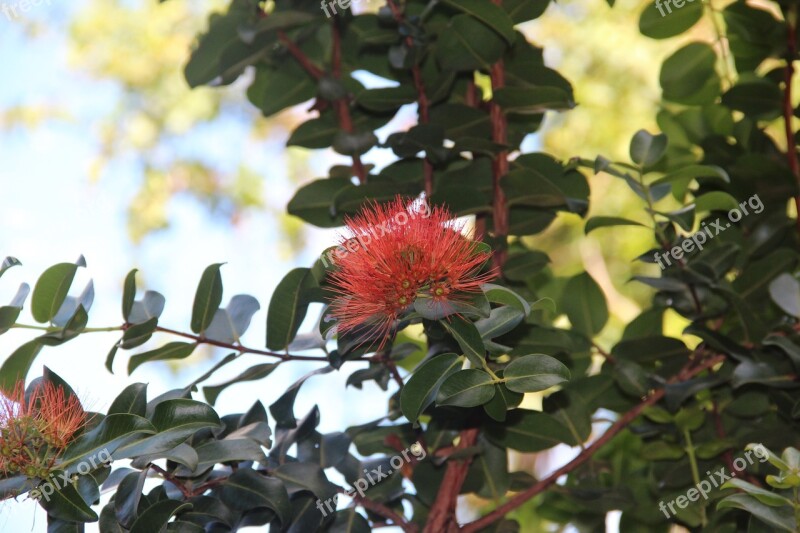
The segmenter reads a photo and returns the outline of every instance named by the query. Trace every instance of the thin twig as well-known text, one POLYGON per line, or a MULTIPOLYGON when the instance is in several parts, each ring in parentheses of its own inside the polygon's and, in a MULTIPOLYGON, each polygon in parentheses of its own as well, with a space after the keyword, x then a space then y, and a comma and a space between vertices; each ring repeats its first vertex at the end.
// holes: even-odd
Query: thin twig
MULTIPOLYGON (((506 515, 543 491, 555 483, 561 477, 571 472, 586 462, 603 446, 638 417, 644 409, 657 403, 665 394, 665 387, 655 391, 645 400, 627 412, 601 436, 571 461, 529 488, 517 494, 508 501, 480 519, 465 525, 461 529, 461 533, 474 533, 501 519, 506 515)), ((669 383, 683 382, 725 360, 725 355, 717 355, 703 361, 696 365, 688 365, 678 374, 671 379, 669 383)))

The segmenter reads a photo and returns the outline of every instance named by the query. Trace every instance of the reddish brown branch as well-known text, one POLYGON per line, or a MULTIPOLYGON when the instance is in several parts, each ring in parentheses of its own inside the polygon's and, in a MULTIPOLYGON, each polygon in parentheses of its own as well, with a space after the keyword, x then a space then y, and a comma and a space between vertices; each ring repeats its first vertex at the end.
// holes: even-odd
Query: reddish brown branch
MULTIPOLYGON (((790 169, 796 180, 798 187, 800 188, 800 167, 792 124, 792 120, 794 112, 792 102, 792 85, 794 73, 793 63, 797 55, 795 19, 796 13, 794 6, 790 5, 787 9, 786 19, 787 27, 787 52, 785 73, 785 83, 783 103, 783 114, 787 144, 787 156, 790 169)), ((797 228, 800 233, 800 190, 794 196, 797 214, 797 228)))
MULTIPOLYGON (((458 531, 458 525, 456 519, 456 510, 457 498, 464 482, 472 459, 467 458, 460 461, 454 460, 449 460, 440 487, 439 492, 429 514, 425 528, 425 532, 448 533, 458 531)), ((460 432, 460 441, 454 450, 458 451, 474 446, 477 440, 479 429, 469 429, 460 432)))
MULTIPOLYGON (((421 124, 427 124, 429 121, 429 113, 430 103, 427 96, 419 64, 415 63, 411 70, 413 81, 417 94, 419 122, 421 124)), ((423 168, 424 182, 426 197, 431 198, 433 187, 433 166, 427 156, 423 163, 423 168)), ((403 25, 406 21, 403 13, 394 0, 387 0, 387 3, 392 12, 394 18, 398 25, 403 25)), ((410 49, 413 49, 414 45, 413 37, 409 35, 405 39, 406 46, 410 49)))
MULTIPOLYGON (((543 491, 555 483, 560 477, 569 473, 586 462, 603 446, 638 417, 642 411, 658 402, 665 395, 665 389, 661 388, 655 391, 644 401, 627 412, 620 418, 600 437, 584 450, 574 459, 534 485, 514 496, 508 501, 480 519, 470 523, 461 528, 461 533, 474 533, 501 519, 506 515, 543 491)), ((688 366, 668 382, 673 383, 685 381, 723 361, 726 357, 722 355, 716 355, 705 360, 697 365, 688 366)))
POLYGON ((304 70, 316 80, 320 79, 324 76, 324 72, 312 62, 304 52, 281 30, 278 33, 278 37, 280 41, 287 49, 293 57, 301 66, 304 70))
POLYGON ((150 463, 149 468, 158 473, 163 478, 171 483, 179 489, 183 496, 187 499, 193 497, 192 490, 188 489, 183 483, 183 482, 167 471, 157 465, 150 463))
MULTIPOLYGON (((283 31, 278 31, 278 39, 287 49, 292 56, 308 74, 318 81, 325 76, 325 72, 314 64, 310 59, 283 31)), ((331 69, 334 78, 341 80, 341 36, 337 17, 333 17, 333 53, 331 69)), ((354 130, 349 108, 349 98, 345 97, 333 102, 340 128, 347 133, 353 133, 354 130)), ((361 184, 366 183, 366 171, 359 155, 353 155, 353 171, 361 184)))
MULTIPOLYGON (((333 39, 332 62, 332 72, 333 76, 336 80, 341 81, 342 50, 341 49, 341 32, 339 15, 332 17, 332 33, 333 39)), ((341 129, 348 133, 353 133, 354 129, 349 107, 350 101, 349 97, 336 100, 334 104, 341 129)), ((366 170, 358 154, 352 155, 353 165, 353 172, 358 179, 360 184, 365 184, 367 180, 366 170)))
MULTIPOLYGON (((496 155, 493 164, 493 213, 494 233, 499 242, 498 247, 495 251, 494 262, 495 266, 499 268, 504 264, 507 253, 505 239, 508 235, 509 215, 507 200, 500 181, 509 172, 508 151, 504 150, 496 155)), ((507 119, 502 109, 496 102, 492 101, 490 105, 490 119, 492 127, 492 138, 495 143, 507 146, 507 119)), ((492 65, 490 74, 493 92, 502 89, 505 85, 505 73, 504 62, 501 58, 496 64, 492 65)), ((493 0, 494 4, 501 5, 503 0, 493 0)))

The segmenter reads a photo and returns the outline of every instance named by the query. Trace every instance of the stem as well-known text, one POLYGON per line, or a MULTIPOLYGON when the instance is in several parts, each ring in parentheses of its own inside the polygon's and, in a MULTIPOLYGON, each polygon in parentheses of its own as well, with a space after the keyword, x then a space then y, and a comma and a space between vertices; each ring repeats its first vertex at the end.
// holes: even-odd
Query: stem
MULTIPOLYGON (((418 109, 419 123, 426 124, 429 122, 429 110, 430 104, 425 91, 424 83, 418 63, 415 62, 411 70, 414 86, 417 92, 418 109)), ((426 155, 423 164, 423 169, 425 193, 427 198, 431 197, 433 190, 433 166, 426 155)), ((387 3, 392 12, 394 20, 401 26, 406 23, 405 16, 394 0, 387 0, 387 3)), ((406 46, 411 50, 414 46, 414 38, 409 34, 405 39, 406 46)))
MULTIPOLYGON (((501 179, 509 172, 508 152, 504 150, 497 154, 493 162, 493 214, 494 232, 499 248, 495 251, 494 263, 497 268, 502 267, 505 261, 507 253, 505 240, 508 234, 509 212, 506 196, 501 184, 501 179)), ((490 119, 492 127, 492 138, 495 143, 503 145, 507 144, 507 120, 501 108, 496 102, 492 101, 490 105, 490 119)), ((492 91, 497 91, 505 86, 505 75, 503 59, 492 65, 491 72, 492 91)), ((494 4, 500 4, 499 0, 494 0, 494 4)))
POLYGON ((723 73, 725 78, 728 83, 728 87, 732 86, 734 83, 731 66, 731 58, 728 50, 727 37, 723 35, 723 33, 717 17, 719 13, 717 9, 713 7, 711 0, 707 0, 704 4, 710 13, 710 16, 716 37, 716 41, 720 48, 720 51, 723 63, 723 73))
MULTIPOLYGON (((41 326, 21 324, 15 324, 10 327, 10 329, 24 329, 42 331, 50 333, 51 332, 61 331, 63 328, 52 326, 41 326)), ((89 333, 110 332, 123 330, 123 326, 113 326, 115 327, 91 328, 86 328, 80 331, 82 333, 89 333)))
MULTIPOLYGON (((448 533, 458 531, 458 525, 455 518, 457 498, 466 477, 472 458, 468 457, 460 461, 456 460, 448 460, 446 470, 436 499, 430 511, 424 532, 448 533)), ((477 440, 479 429, 473 428, 461 431, 459 443, 455 448, 455 452, 474 446, 477 440)))
MULTIPOLYGON (((574 459, 531 487, 517 494, 508 501, 480 519, 465 525, 461 529, 461 533, 475 533, 501 519, 506 515, 543 491, 555 483, 560 477, 569 473, 589 460, 595 453, 639 416, 643 410, 657 403, 665 395, 665 389, 661 388, 655 391, 644 401, 627 412, 600 437, 574 459)), ((724 355, 717 355, 695 366, 688 365, 667 383, 675 383, 688 380, 701 372, 711 368, 725 359, 724 355)), ((694 361, 690 360, 690 365, 694 361)))
MULTIPOLYGON (((689 458, 690 466, 692 474, 692 478, 696 486, 700 485, 700 480, 694 446, 691 437, 691 433, 688 429, 684 429, 683 433, 686 444, 685 449, 689 458)), ((704 528, 707 524, 705 505, 701 505, 701 521, 704 528)))
MULTIPOLYGON (((341 80, 341 37, 340 18, 338 13, 332 19, 332 33, 333 39, 332 62, 332 75, 337 80, 341 80)), ((353 133, 354 129, 349 107, 350 101, 349 97, 337 99, 334 103, 341 129, 348 133, 353 133)), ((365 168, 358 154, 352 155, 353 165, 353 171, 358 179, 359 183, 363 185, 367 182, 367 176, 365 168)))
MULTIPOLYGON (((320 361, 328 362, 328 357, 294 355, 286 353, 281 353, 264 350, 249 348, 239 344, 232 344, 218 341, 192 334, 158 326, 155 331, 158 331, 193 340, 199 344, 206 344, 231 350, 241 353, 246 353, 276 357, 285 360, 320 361)), ((362 359, 362 361, 367 361, 371 359, 362 359)))
POLYGON ((157 465, 150 463, 149 468, 155 471, 165 479, 177 487, 181 492, 186 499, 193 497, 192 491, 185 486, 182 481, 178 479, 172 474, 157 465))
MULTIPOLYGON (((793 62, 797 55, 796 42, 796 13, 794 4, 790 4, 786 13, 787 35, 787 53, 784 79, 785 83, 783 103, 783 114, 787 146, 787 156, 790 169, 800 188, 800 168, 792 124, 793 111, 792 98, 792 86, 794 71, 793 62)), ((797 229, 800 234, 800 190, 794 197, 797 214, 797 229)))

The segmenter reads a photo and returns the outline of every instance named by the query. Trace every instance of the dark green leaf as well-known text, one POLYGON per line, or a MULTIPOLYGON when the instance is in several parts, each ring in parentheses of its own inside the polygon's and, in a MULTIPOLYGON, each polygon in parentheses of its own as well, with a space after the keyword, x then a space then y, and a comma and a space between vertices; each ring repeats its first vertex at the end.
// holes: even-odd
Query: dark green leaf
POLYGON ((195 296, 191 324, 192 331, 199 334, 205 331, 211 322, 221 302, 223 290, 220 268, 223 263, 219 263, 208 266, 205 270, 200 281, 195 296))

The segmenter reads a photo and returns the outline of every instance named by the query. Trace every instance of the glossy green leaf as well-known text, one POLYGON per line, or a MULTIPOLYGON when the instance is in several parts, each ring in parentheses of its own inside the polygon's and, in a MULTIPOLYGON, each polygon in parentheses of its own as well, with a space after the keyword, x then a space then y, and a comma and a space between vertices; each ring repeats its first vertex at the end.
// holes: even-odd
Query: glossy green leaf
POLYGON ((296 268, 288 273, 278 285, 274 292, 269 306, 267 320, 267 347, 271 350, 281 350, 286 348, 295 337, 306 314, 309 302, 308 292, 316 283, 309 268, 296 268))
POLYGON ((602 330, 608 319, 609 314, 605 297, 599 286, 589 274, 585 272, 569 279, 564 290, 565 297, 562 304, 563 308, 574 328, 588 337, 592 337, 602 330))
POLYGON ((505 369, 503 374, 506 386, 509 390, 522 393, 541 391, 570 379, 570 373, 566 366, 555 358, 542 354, 535 354, 515 358, 505 369))
POLYGON ((193 307, 191 326, 192 331, 198 334, 204 332, 211 322, 221 302, 223 290, 222 280, 220 270, 222 263, 219 263, 208 266, 203 273, 196 292, 193 307))
POLYGON ((159 348, 146 352, 132 356, 129 361, 128 369, 128 373, 131 374, 140 366, 145 363, 153 361, 172 360, 178 360, 187 358, 192 354, 197 346, 197 343, 178 342, 176 341, 167 344, 159 348))
POLYGON ((588 235, 592 231, 599 228, 618 226, 631 226, 648 227, 639 222, 619 217, 598 216, 590 218, 586 223, 584 230, 584 233, 588 235))
POLYGON ((65 300, 78 268, 78 264, 70 263, 60 263, 49 268, 41 275, 34 288, 31 305, 31 311, 35 320, 41 323, 49 322, 55 317, 65 300))
POLYGON ((188 503, 175 500, 160 500, 143 511, 139 517, 134 523, 131 529, 131 533, 151 533, 162 530, 167 524, 171 517, 183 511, 191 509, 192 505, 188 503))
POLYGON ((495 394, 494 379, 485 371, 477 369, 459 370, 447 377, 439 388, 436 398, 437 405, 450 405, 464 407, 472 407, 485 404, 491 400, 495 394))
POLYGON ((415 422, 426 408, 433 403, 441 385, 451 374, 459 370, 463 364, 463 357, 451 353, 433 356, 417 368, 401 390, 400 399, 400 406, 403 413, 409 421, 415 422))
POLYGON ((482 367, 484 363, 485 353, 485 348, 481 336, 474 323, 467 319, 457 316, 446 320, 439 321, 442 325, 454 338, 469 361, 476 367, 482 367))

